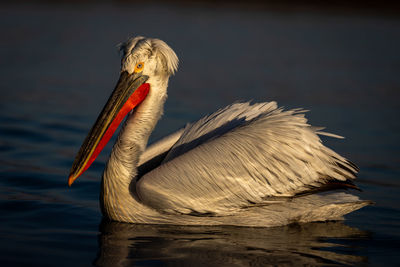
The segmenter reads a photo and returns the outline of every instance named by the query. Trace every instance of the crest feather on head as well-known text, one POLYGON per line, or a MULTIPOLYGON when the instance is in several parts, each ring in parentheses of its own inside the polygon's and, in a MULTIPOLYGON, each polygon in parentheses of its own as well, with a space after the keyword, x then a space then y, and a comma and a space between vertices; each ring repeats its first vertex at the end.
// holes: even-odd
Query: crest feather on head
POLYGON ((177 56, 173 50, 163 41, 159 39, 151 38, 147 38, 142 36, 138 36, 129 39, 125 42, 119 45, 119 48, 123 55, 122 57, 123 61, 127 59, 128 56, 132 55, 139 49, 144 49, 148 50, 149 54, 157 53, 160 57, 165 65, 167 69, 168 74, 171 75, 175 73, 178 67, 178 63, 179 61, 177 56))

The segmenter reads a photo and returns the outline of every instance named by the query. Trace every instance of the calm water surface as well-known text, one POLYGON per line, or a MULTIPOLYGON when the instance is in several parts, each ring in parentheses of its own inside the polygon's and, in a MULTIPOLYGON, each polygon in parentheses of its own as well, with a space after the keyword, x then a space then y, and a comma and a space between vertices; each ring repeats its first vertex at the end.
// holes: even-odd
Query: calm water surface
POLYGON ((128 266, 191 265, 195 266, 334 265, 398 265, 400 261, 398 250, 400 246, 400 153, 399 137, 400 87, 400 18, 381 15, 313 12, 279 12, 224 8, 184 7, 162 5, 122 6, 105 4, 72 6, 66 5, 0 5, 0 213, 0 266, 36 265, 41 266, 128 266), (110 93, 118 77, 120 59, 115 44, 137 34, 161 38, 172 46, 181 60, 179 72, 171 80, 165 114, 151 138, 151 142, 193 120, 237 100, 275 101, 289 108, 301 107, 311 110, 307 115, 313 125, 327 126, 329 131, 345 136, 344 140, 323 139, 325 143, 358 164, 361 170, 357 184, 363 189, 360 198, 374 200, 376 204, 348 215, 344 222, 317 223, 270 228, 157 226, 153 225, 134 225, 104 221, 99 210, 98 201, 100 177, 111 146, 107 146, 97 162, 71 188, 67 188, 67 177, 75 154, 110 93))

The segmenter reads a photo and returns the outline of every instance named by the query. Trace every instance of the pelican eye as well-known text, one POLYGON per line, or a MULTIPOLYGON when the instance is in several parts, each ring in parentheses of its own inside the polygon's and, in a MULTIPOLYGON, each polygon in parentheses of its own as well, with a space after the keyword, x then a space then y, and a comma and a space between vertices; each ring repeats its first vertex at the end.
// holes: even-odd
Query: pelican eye
POLYGON ((142 71, 144 67, 144 63, 142 62, 136 64, 134 72, 137 73, 141 72, 142 71))

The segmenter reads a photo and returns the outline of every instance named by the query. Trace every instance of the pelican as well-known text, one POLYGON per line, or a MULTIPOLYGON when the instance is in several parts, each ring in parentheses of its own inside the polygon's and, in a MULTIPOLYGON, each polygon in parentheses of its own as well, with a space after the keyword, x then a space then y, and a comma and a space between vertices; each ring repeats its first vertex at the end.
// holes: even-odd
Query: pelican
POLYGON ((308 124, 302 109, 283 110, 274 102, 256 103, 246 102, 229 105, 185 127, 147 147, 148 138, 163 113, 163 105, 166 100, 169 77, 177 71, 178 59, 174 51, 163 41, 139 36, 128 40, 120 46, 122 54, 120 77, 114 90, 82 145, 73 163, 68 180, 69 187, 92 164, 125 117, 125 122, 113 147, 102 177, 100 202, 103 215, 109 219, 122 222, 150 224, 257 226, 264 227, 306 222, 335 220, 370 203, 339 189, 359 189, 353 182, 358 171, 354 164, 322 144, 319 135, 340 137, 308 124))

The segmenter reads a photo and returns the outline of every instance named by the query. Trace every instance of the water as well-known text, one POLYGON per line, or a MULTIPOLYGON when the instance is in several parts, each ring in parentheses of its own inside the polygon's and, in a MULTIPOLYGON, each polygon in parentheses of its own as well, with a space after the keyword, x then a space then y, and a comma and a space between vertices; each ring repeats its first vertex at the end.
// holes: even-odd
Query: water
POLYGON ((398 17, 362 13, 311 11, 271 11, 254 8, 245 9, 166 5, 66 5, 4 5, 0 5, 0 93, 0 262, 2 266, 32 265, 45 266, 128 266, 191 265, 195 266, 292 265, 398 265, 400 241, 399 221, 400 169, 399 145, 400 53, 400 21, 398 17), (327 126, 329 131, 345 136, 344 140, 323 139, 325 143, 358 164, 361 169, 357 183, 364 191, 358 194, 361 198, 373 200, 376 204, 348 215, 344 222, 316 223, 273 228, 199 227, 133 225, 103 221, 98 204, 100 177, 111 146, 107 146, 96 162, 71 188, 67 188, 67 176, 76 152, 111 91, 118 77, 119 57, 115 44, 137 34, 161 38, 173 47, 181 61, 177 75, 171 79, 165 114, 151 138, 152 142, 188 122, 237 100, 275 101, 289 108, 301 107, 311 110, 307 115, 313 125, 327 126))

